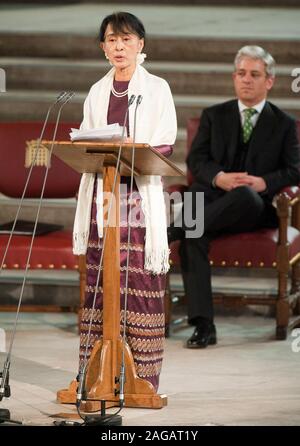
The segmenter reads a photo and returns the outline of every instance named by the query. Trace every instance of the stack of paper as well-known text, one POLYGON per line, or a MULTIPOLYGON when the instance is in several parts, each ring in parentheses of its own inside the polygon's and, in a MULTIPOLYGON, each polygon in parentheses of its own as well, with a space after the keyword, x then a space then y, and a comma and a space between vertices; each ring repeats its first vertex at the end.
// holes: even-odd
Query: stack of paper
POLYGON ((70 137, 71 141, 88 140, 102 140, 121 139, 123 130, 123 127, 116 123, 99 128, 95 128, 86 130, 75 129, 71 128, 70 137))

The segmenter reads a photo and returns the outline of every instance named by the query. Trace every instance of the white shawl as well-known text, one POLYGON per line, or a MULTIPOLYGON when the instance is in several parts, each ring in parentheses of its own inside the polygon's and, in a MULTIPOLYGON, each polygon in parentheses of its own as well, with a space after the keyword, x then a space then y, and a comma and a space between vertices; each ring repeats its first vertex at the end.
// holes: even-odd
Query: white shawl
MULTIPOLYGON (((169 86, 166 81, 149 73, 142 67, 138 65, 129 83, 128 90, 128 97, 142 95, 143 99, 137 111, 136 124, 136 143, 147 143, 152 146, 167 145, 173 145, 176 139, 177 127, 176 114, 173 100, 169 86)), ((166 215, 161 176, 137 176, 135 180, 142 199, 142 207, 145 218, 146 233, 145 248, 145 261, 144 268, 155 274, 167 273, 169 266, 169 251, 167 237, 167 226, 166 215)), ((90 129, 107 125, 107 116, 110 94, 115 72, 113 67, 103 78, 92 86, 84 104, 84 118, 80 129, 90 129)), ((88 240, 94 178, 94 174, 83 174, 81 179, 74 225, 73 240, 73 252, 77 255, 86 253, 88 240)), ((103 197, 103 180, 98 174, 97 195, 97 222, 99 238, 103 236, 103 213, 102 209, 103 197)), ((129 130, 132 137, 135 104, 129 108, 129 130)))

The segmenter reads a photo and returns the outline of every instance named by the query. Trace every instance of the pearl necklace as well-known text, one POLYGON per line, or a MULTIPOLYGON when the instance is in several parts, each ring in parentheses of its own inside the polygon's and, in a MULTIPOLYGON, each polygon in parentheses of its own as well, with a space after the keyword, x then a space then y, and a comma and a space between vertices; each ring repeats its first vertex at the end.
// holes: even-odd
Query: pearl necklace
POLYGON ((111 91, 114 96, 118 98, 125 97, 128 93, 128 87, 125 91, 121 92, 118 92, 115 90, 113 84, 111 90, 111 91))

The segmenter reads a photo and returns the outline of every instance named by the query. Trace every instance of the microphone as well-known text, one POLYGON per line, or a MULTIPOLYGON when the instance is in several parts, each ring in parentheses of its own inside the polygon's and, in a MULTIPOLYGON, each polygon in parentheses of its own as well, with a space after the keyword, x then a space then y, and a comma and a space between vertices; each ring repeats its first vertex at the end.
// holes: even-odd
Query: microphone
POLYGON ((122 149, 122 146, 124 142, 125 138, 125 132, 128 115, 130 106, 134 103, 136 96, 133 94, 132 94, 128 102, 128 104, 125 115, 123 125, 123 129, 122 133, 120 146, 119 149, 119 153, 122 149))
MULTIPOLYGON (((125 381, 125 339, 127 319, 126 315, 127 311, 127 301, 128 279, 129 257, 129 248, 130 242, 131 228, 130 221, 128 221, 128 234, 126 270, 125 287, 124 312, 123 335, 123 341, 121 361, 119 383, 120 387, 119 394, 119 401, 121 409, 124 405, 125 397, 124 391, 125 381)), ((143 99, 142 95, 138 95, 135 108, 134 115, 134 124, 133 133, 132 152, 131 175, 130 188, 130 192, 129 197, 133 196, 132 195, 133 187, 133 176, 134 162, 135 150, 136 128, 136 123, 137 109, 143 99)), ((131 214, 131 200, 130 202, 129 213, 129 218, 131 214)))
POLYGON ((136 103, 135 111, 134 112, 134 119, 133 136, 133 141, 132 145, 133 155, 134 156, 135 145, 136 133, 136 123, 137 111, 138 107, 142 101, 143 98, 142 95, 138 95, 136 103))
POLYGON ((128 104, 128 108, 132 105, 136 97, 134 94, 132 94, 129 100, 128 104))
POLYGON ((67 93, 68 92, 64 91, 62 92, 58 95, 56 99, 55 104, 59 103, 67 94, 67 93))
POLYGON ((75 96, 75 92, 70 92, 68 93, 61 98, 60 102, 63 102, 62 107, 68 102, 75 96))

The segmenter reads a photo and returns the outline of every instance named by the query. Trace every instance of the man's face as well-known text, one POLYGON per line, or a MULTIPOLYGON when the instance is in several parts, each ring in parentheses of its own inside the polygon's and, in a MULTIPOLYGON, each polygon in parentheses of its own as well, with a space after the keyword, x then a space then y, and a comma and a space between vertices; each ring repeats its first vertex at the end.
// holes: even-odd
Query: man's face
POLYGON ((260 102, 267 97, 267 93, 272 87, 274 83, 274 77, 267 76, 264 62, 258 59, 253 59, 248 57, 244 57, 239 61, 233 74, 234 85, 236 94, 243 104, 249 107, 253 106, 260 102))

